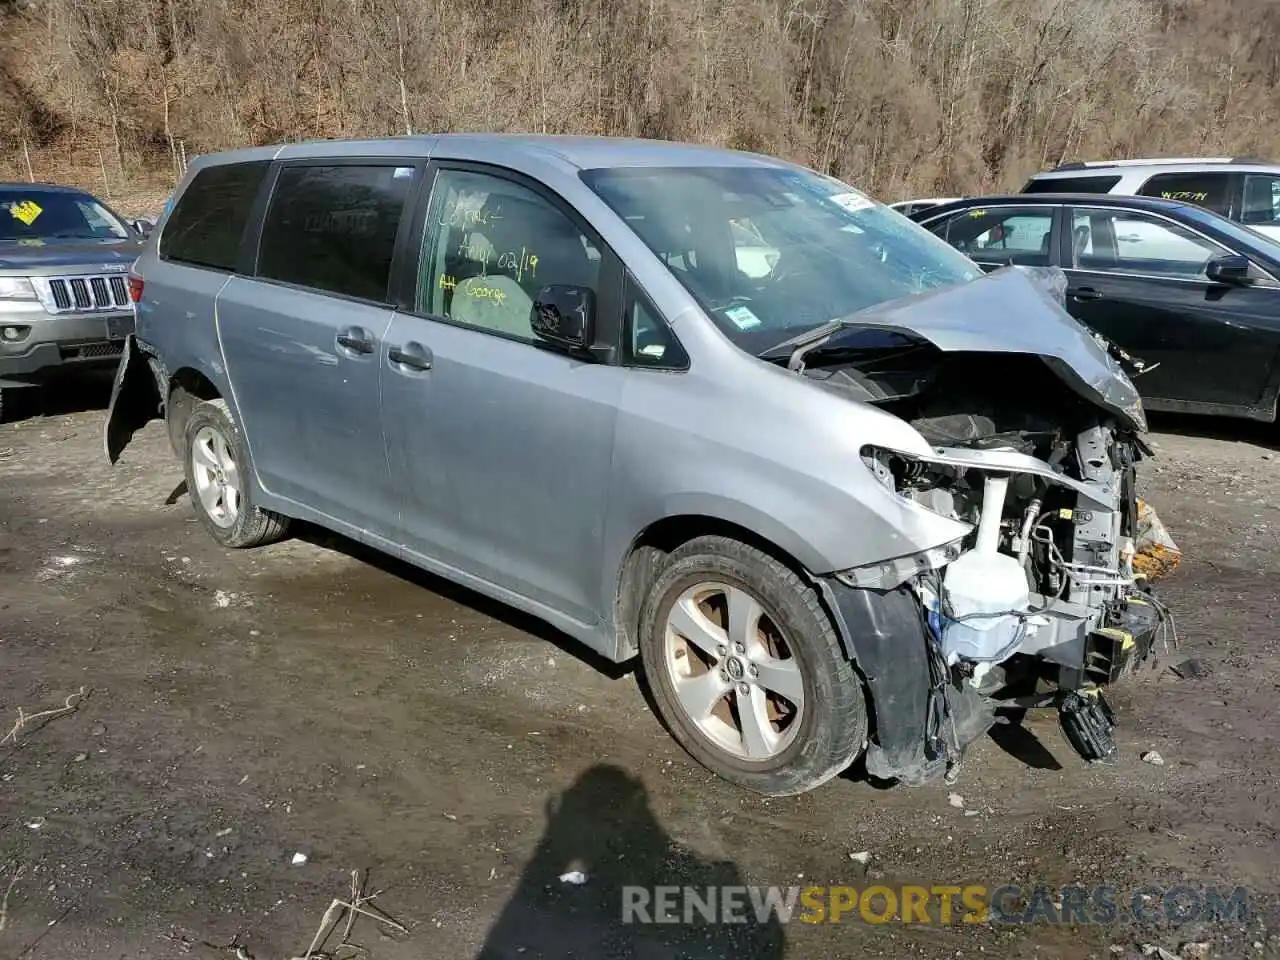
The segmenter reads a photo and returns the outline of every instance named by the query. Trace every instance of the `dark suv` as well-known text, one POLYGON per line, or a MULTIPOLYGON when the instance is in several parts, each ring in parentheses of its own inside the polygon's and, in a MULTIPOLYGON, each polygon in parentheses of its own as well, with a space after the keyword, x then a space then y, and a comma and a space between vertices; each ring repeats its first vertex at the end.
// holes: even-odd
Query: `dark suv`
POLYGON ((92 195, 74 188, 42 184, 0 183, 0 416, 4 388, 34 383, 56 368, 117 364, 124 340, 133 329, 134 311, 127 278, 129 267, 137 257, 150 225, 142 221, 127 221, 92 195))

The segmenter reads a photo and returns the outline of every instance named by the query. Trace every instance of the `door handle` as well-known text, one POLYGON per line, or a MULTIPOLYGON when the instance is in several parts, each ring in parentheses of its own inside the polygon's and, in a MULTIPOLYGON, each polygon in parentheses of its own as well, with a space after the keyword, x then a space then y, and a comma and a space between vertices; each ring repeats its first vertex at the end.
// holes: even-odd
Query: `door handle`
POLYGON ((363 354, 370 354, 374 352, 375 347, 372 335, 368 331, 358 327, 352 327, 339 332, 335 338, 338 346, 352 353, 363 354))
POLYGON ((1103 298, 1103 293, 1095 288, 1087 287, 1081 287, 1067 290, 1067 295, 1079 301, 1091 301, 1103 298))
POLYGON ((423 371, 431 369, 433 357, 430 350, 417 342, 409 341, 402 347, 390 347, 388 357, 393 364, 414 370, 423 371))

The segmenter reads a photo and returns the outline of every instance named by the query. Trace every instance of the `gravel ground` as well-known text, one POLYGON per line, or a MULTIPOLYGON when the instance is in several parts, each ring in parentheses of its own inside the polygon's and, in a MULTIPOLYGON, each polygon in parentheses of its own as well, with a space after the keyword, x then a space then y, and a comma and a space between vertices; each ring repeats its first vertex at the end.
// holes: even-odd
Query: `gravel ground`
POLYGON ((1275 624, 1280 523, 1274 428, 1179 419, 1155 423, 1159 457, 1144 467, 1143 489, 1187 555, 1161 592, 1176 613, 1180 647, 1113 694, 1122 758, 1116 766, 1087 767, 1069 749, 1051 712, 974 747, 956 785, 881 789, 851 774, 797 799, 769 800, 746 794, 699 769, 672 743, 648 709, 635 673, 595 662, 541 624, 319 530, 260 551, 223 552, 196 525, 160 425, 148 426, 113 469, 100 452, 105 383, 46 395, 42 413, 0 427, 0 737, 22 711, 51 709, 84 687, 76 711, 31 724, 0 747, 0 958, 302 957, 329 903, 348 894, 352 870, 367 871, 370 892, 406 933, 360 917, 349 935, 366 953, 326 946, 330 954, 379 960, 490 957, 1061 957, 1280 957, 1280 808, 1276 794, 1280 645, 1275 624), (736 884, 1113 885, 1124 904, 1145 884, 1248 887, 1252 917, 1244 922, 1021 924, 826 923, 621 926, 621 885, 736 884), (1182 680, 1171 668, 1195 657, 1206 675, 1182 680), (576 869, 587 877, 581 886, 558 879, 576 869))

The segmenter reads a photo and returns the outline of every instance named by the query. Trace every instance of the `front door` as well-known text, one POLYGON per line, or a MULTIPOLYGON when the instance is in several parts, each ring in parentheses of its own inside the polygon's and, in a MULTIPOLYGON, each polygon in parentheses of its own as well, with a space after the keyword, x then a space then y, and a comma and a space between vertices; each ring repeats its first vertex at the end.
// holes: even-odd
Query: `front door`
POLYGON ((536 343, 528 317, 538 290, 547 283, 575 284, 595 289, 602 313, 608 310, 612 256, 550 198, 528 186, 489 172, 444 168, 438 173, 428 208, 413 309, 394 316, 382 362, 383 425, 387 455, 402 504, 403 539, 410 550, 520 594, 584 622, 597 621, 603 528, 610 476, 616 408, 624 371, 618 366, 570 356, 536 343))
POLYGON ((1280 291, 1267 282, 1243 287, 1211 283, 1204 272, 1208 261, 1232 252, 1166 218, 1141 211, 1099 207, 1074 209, 1071 213, 1071 262, 1068 268, 1067 308, 1077 318, 1153 368, 1135 377, 1135 384, 1144 398, 1190 409, 1220 406, 1253 407, 1260 403, 1280 345, 1275 319, 1280 311, 1280 291))
POLYGON ((256 278, 233 277, 217 299, 218 329, 234 397, 260 480, 269 492, 299 502, 332 518, 384 537, 393 533, 398 502, 392 491, 380 429, 379 372, 383 342, 394 313, 388 294, 394 250, 409 194, 419 172, 414 166, 328 161, 285 165, 280 170, 264 220, 256 278))

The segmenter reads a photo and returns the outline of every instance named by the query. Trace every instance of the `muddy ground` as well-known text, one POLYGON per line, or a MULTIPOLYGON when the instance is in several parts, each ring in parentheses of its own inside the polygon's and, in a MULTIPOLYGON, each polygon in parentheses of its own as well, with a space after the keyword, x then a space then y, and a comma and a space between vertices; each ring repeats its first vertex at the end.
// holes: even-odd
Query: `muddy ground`
POLYGON ((1161 457, 1144 470, 1143 486, 1189 557, 1162 589, 1176 613, 1181 649, 1111 697, 1121 719, 1119 765, 1087 768, 1068 748, 1051 713, 1030 716, 1025 731, 975 745, 956 785, 887 789, 850 775, 797 799, 763 800, 714 779, 682 754, 648 710, 635 674, 594 663, 553 632, 491 603, 318 531, 257 552, 223 552, 196 525, 160 425, 150 425, 113 469, 100 452, 105 382, 44 397, 44 413, 0 427, 0 737, 19 714, 55 707, 84 687, 77 711, 30 725, 0 751, 0 958, 301 957, 330 902, 348 891, 351 870, 368 871, 378 904, 407 928, 403 934, 361 917, 349 935, 370 960, 496 957, 1103 957, 1152 955, 1280 957, 1280 807, 1276 793, 1280 644, 1276 628, 1280 481, 1276 429, 1167 419, 1154 424, 1161 457), (621 927, 620 885, 744 883, 1108 885, 1118 888, 1122 905, 1143 884, 1248 887, 1253 918, 1244 923, 923 926, 848 920, 838 925, 621 927), (1210 673, 1182 680, 1169 668, 1195 656, 1210 673), (574 868, 587 874, 581 887, 557 879, 574 868), (614 945, 603 953, 590 946, 602 931, 614 945), (1155 749, 1163 765, 1139 760, 1155 749))

